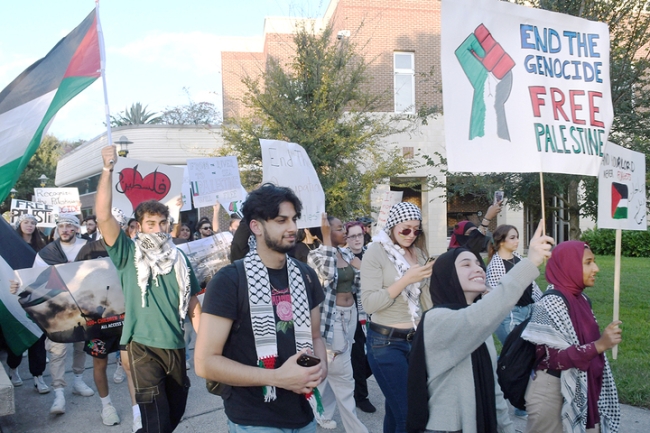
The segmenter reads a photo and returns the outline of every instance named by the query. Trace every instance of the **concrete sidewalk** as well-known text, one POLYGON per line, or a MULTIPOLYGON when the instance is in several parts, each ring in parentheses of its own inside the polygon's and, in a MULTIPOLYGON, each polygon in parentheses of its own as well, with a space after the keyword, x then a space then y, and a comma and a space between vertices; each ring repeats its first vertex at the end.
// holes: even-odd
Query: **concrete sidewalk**
MULTIPOLYGON (((40 396, 34 389, 32 377, 29 373, 27 358, 23 360, 18 370, 25 384, 15 389, 16 414, 0 417, 0 433, 29 433, 33 432, 62 433, 84 433, 90 431, 98 433, 130 433, 132 420, 130 400, 126 381, 120 384, 114 384, 112 378, 116 367, 114 355, 110 357, 108 375, 111 398, 122 420, 120 425, 108 427, 103 425, 100 417, 101 403, 97 393, 92 397, 83 397, 72 394, 73 375, 71 371, 72 355, 69 348, 66 378, 68 385, 65 392, 66 402, 66 414, 58 416, 49 415, 49 410, 54 398, 54 392, 40 396)), ((189 432, 202 433, 227 432, 226 418, 221 398, 208 393, 203 379, 197 377, 192 368, 189 372, 192 385, 184 418, 175 432, 189 432)), ((629 406, 623 405, 620 433, 650 433, 650 411, 629 406)), ((358 411, 359 417, 371 433, 379 433, 383 431, 384 401, 382 394, 373 377, 369 379, 370 400, 379 410, 374 414, 368 414, 358 411)), ((87 384, 96 390, 92 377, 92 360, 88 356, 84 378, 87 384)), ((336 430, 325 430, 319 427, 319 433, 345 433, 337 413, 335 419, 339 425, 336 430)), ((517 431, 523 433, 526 421, 512 416, 517 431)), ((47 368, 45 374, 46 383, 50 383, 49 371, 47 368)), ((0 356, 6 369, 5 353, 0 356)))

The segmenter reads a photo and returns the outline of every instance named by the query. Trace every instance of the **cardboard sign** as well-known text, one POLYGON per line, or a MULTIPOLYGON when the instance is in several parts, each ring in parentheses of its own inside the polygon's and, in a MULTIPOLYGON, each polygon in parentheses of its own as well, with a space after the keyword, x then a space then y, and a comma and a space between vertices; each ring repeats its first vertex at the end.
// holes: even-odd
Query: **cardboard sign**
POLYGON ((607 25, 571 16, 494 0, 442 0, 442 48, 441 53, 445 120, 446 152, 449 170, 453 172, 543 172, 576 174, 596 176, 613 119, 609 74, 609 34, 607 25))
POLYGON ((126 217, 132 217, 135 209, 141 203, 148 200, 156 200, 168 206, 171 216, 175 221, 179 221, 179 211, 182 205, 181 196, 181 188, 183 181, 183 169, 162 164, 119 157, 115 165, 112 190, 113 200, 112 205, 122 210, 126 217))
POLYGON ((373 232, 376 233, 383 229, 385 227, 390 209, 393 205, 402 201, 403 193, 402 191, 389 191, 385 192, 381 207, 378 215, 377 222, 375 229, 373 232))
POLYGON ((297 222, 299 228, 320 227, 322 214, 325 210, 325 195, 317 174, 304 148, 298 144, 275 140, 260 140, 262 150, 263 170, 263 182, 270 182, 279 186, 291 188, 300 199, 303 206, 301 218, 297 222))
POLYGON ((52 207, 55 214, 81 214, 81 204, 77 188, 35 188, 35 201, 41 203, 46 204, 52 207))
POLYGON ((23 290, 18 297, 18 302, 52 341, 64 343, 91 340, 93 335, 99 332, 103 335, 121 335, 122 323, 125 311, 123 294, 117 271, 109 258, 104 258, 44 267, 36 267, 13 271, 23 290))
POLYGON ((230 232, 220 232, 210 237, 201 239, 191 242, 177 245, 177 248, 183 251, 188 258, 199 283, 207 283, 221 268, 229 264, 230 249, 233 237, 230 232))
POLYGON ((627 149, 608 141, 603 157, 599 177, 598 210, 598 217, 597 224, 599 228, 604 228, 630 230, 647 230, 646 183, 646 171, 644 154, 627 149))
POLYGON ((12 199, 11 204, 11 224, 15 225, 22 214, 30 214, 34 216, 37 222, 37 227, 56 227, 52 206, 43 203, 27 201, 18 199, 12 199))
POLYGON ((195 207, 213 206, 217 201, 227 203, 243 199, 241 192, 242 188, 237 160, 234 156, 223 157, 187 159, 188 174, 192 189, 192 196, 195 207))

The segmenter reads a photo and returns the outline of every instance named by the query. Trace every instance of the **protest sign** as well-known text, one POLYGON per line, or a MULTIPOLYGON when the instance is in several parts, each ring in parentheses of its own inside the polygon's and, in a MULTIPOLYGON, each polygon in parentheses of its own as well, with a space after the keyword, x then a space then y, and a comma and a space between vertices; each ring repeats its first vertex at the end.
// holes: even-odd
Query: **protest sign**
POLYGON ((376 233, 380 231, 385 227, 390 209, 393 205, 402 201, 403 193, 402 191, 385 191, 382 203, 377 219, 377 223, 375 228, 373 232, 376 233))
POLYGON ((325 210, 325 196, 319 179, 309 157, 303 147, 298 144, 275 140, 268 140, 260 139, 262 151, 263 169, 263 182, 270 182, 276 185, 291 188, 300 199, 303 206, 301 218, 297 222, 299 228, 320 227, 322 214, 325 210))
POLYGON ((453 172, 545 172, 579 174, 596 176, 613 117, 609 76, 609 35, 607 25, 571 16, 494 0, 442 0, 442 68, 446 147, 449 170, 453 172))
POLYGON ((199 283, 206 283, 223 267, 231 263, 229 259, 231 245, 233 237, 230 232, 221 232, 212 236, 187 243, 177 245, 177 248, 183 251, 188 258, 199 283))
POLYGON ((35 201, 41 203, 51 206, 54 214, 81 214, 81 204, 77 188, 34 188, 35 196, 35 201))
POLYGON ((186 165, 183 169, 183 180, 181 188, 181 195, 182 205, 179 211, 187 211, 192 209, 191 188, 189 177, 189 173, 186 165))
POLYGON ((151 200, 156 200, 168 206, 171 216, 175 221, 179 221, 179 210, 182 206, 181 195, 181 189, 183 181, 183 168, 175 167, 151 162, 119 157, 115 165, 113 180, 113 200, 112 205, 122 210, 127 217, 132 216, 137 205, 144 201, 151 200))
POLYGON ((646 183, 645 155, 608 142, 605 148, 599 175, 598 210, 598 217, 597 224, 599 228, 604 228, 630 230, 647 230, 646 183))
POLYGON ((109 258, 103 258, 44 267, 38 267, 23 269, 14 272, 23 290, 18 297, 20 304, 52 341, 63 343, 90 340, 89 336, 94 335, 100 332, 104 335, 120 335, 125 311, 123 294, 117 271, 109 258))
POLYGON ((213 206, 217 201, 227 203, 243 199, 241 192, 242 189, 238 166, 236 157, 232 156, 223 157, 188 159, 187 164, 192 191, 192 196, 195 207, 213 206))
POLYGON ((11 204, 11 224, 15 225, 22 214, 30 214, 34 216, 37 222, 37 227, 56 227, 52 206, 42 203, 16 199, 12 199, 11 204))

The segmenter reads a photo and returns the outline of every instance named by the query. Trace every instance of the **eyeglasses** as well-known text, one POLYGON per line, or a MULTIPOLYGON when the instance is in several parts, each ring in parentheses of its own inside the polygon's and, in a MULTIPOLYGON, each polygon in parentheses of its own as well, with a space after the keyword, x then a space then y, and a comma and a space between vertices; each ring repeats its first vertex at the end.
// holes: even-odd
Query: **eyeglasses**
POLYGON ((356 239, 361 238, 365 235, 361 234, 358 234, 354 235, 349 235, 348 234, 347 239, 356 239))
POLYGON ((212 230, 212 227, 201 227, 201 230, 212 230))
POLYGON ((412 231, 414 235, 415 236, 419 236, 423 231, 424 230, 417 229, 413 230, 413 229, 408 228, 397 233, 403 236, 407 236, 411 234, 412 231))

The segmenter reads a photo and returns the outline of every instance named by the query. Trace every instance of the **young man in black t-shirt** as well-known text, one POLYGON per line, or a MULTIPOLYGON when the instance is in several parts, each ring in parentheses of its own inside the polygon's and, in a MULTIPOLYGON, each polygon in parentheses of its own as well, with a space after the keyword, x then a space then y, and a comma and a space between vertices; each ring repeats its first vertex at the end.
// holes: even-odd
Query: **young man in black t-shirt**
POLYGON ((297 227, 296 222, 300 215, 301 203, 290 189, 266 184, 248 195, 243 209, 244 219, 248 223, 258 245, 240 262, 221 269, 208 285, 203 305, 202 323, 198 334, 195 352, 196 374, 207 379, 233 386, 224 396, 224 405, 231 432, 236 432, 242 425, 252 432, 256 426, 261 430, 269 427, 292 429, 299 432, 315 432, 316 424, 308 398, 313 398, 313 391, 327 374, 326 354, 320 331, 320 316, 319 305, 325 297, 314 270, 289 259, 286 254, 295 244, 297 227), (309 348, 313 349, 313 354, 321 359, 320 364, 309 367, 298 366, 297 360, 300 355, 312 352, 309 348))

